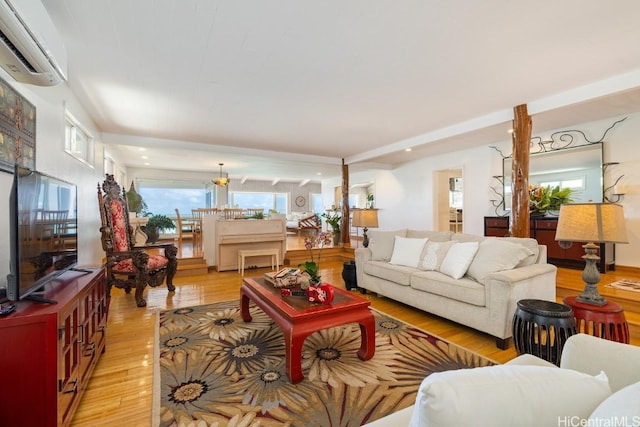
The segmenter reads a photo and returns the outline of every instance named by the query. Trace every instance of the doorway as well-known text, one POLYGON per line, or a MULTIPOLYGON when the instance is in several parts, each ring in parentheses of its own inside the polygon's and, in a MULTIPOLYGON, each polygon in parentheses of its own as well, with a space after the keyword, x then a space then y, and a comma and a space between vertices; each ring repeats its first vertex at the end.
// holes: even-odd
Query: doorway
POLYGON ((464 227, 463 218, 463 191, 464 185, 462 168, 454 168, 450 169, 436 171, 434 194, 435 204, 435 223, 438 231, 451 231, 459 233, 463 232, 464 227))

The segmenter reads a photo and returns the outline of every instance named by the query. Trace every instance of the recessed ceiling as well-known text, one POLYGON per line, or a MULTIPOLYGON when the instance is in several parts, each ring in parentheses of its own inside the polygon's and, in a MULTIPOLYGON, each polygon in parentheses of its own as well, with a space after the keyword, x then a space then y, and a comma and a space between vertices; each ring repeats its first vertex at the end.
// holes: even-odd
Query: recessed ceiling
POLYGON ((613 3, 596 0, 577 0, 524 2, 452 0, 447 2, 362 0, 310 2, 295 0, 265 1, 163 0, 112 0, 105 2, 42 0, 66 42, 69 60, 69 84, 102 132, 109 151, 129 167, 217 172, 220 161, 231 176, 257 179, 310 180, 339 175, 342 158, 354 168, 369 168, 371 162, 395 166, 419 157, 504 140, 514 105, 528 104, 536 132, 640 111, 640 25, 640 1, 622 0, 613 3), (141 159, 134 150, 144 146, 148 159, 141 159))

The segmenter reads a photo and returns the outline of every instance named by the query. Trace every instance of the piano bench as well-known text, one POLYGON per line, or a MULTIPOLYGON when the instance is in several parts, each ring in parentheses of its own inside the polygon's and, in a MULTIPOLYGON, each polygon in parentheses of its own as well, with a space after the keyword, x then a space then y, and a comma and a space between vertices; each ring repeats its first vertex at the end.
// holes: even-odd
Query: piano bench
POLYGON ((279 249, 275 249, 271 248, 271 249, 242 250, 238 250, 238 272, 244 277, 245 260, 247 257, 258 256, 271 256, 271 265, 272 271, 279 267, 280 263, 279 254, 279 249))

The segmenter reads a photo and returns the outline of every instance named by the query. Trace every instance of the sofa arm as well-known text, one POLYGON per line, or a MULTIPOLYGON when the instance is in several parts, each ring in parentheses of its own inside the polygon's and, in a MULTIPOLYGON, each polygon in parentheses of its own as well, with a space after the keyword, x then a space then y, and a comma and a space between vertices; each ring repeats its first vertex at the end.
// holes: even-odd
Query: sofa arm
POLYGON ((551 264, 532 264, 532 265, 491 273, 484 279, 485 284, 492 280, 494 280, 509 283, 515 283, 547 274, 553 274, 554 278, 554 289, 555 287, 555 275, 558 268, 551 264))
POLYGON ((354 252, 355 256, 356 268, 356 273, 357 283, 362 284, 364 283, 364 277, 363 264, 372 259, 372 254, 370 248, 357 248, 354 252))
POLYGON ((640 347, 607 340, 581 333, 569 337, 563 347, 560 367, 575 370, 595 376, 603 370, 607 375, 612 393, 626 386, 640 381, 640 347))
POLYGON ((358 248, 353 252, 355 253, 356 263, 358 264, 363 263, 372 259, 372 253, 370 249, 368 248, 358 248))

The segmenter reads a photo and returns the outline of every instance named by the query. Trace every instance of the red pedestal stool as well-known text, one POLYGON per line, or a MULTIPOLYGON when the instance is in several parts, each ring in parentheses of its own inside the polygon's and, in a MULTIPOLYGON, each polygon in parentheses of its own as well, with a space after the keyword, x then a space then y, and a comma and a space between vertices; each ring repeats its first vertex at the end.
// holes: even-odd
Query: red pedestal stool
POLYGON ((628 344, 630 339, 628 324, 625 317, 622 307, 617 304, 610 302, 602 306, 591 305, 576 301, 576 297, 567 297, 562 301, 573 309, 576 320, 576 325, 578 332, 586 333, 591 335, 609 340, 628 344))

